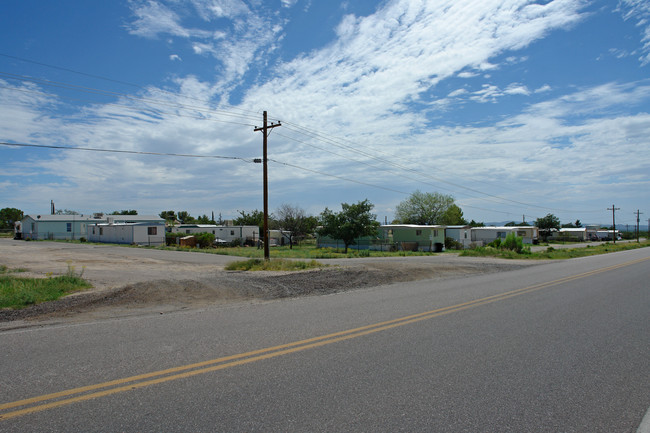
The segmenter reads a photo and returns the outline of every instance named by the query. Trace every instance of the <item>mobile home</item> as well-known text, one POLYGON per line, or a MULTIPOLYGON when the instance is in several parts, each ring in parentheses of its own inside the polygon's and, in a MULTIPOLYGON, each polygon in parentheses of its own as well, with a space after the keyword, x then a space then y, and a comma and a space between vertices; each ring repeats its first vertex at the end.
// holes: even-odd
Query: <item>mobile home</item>
POLYGON ((210 233, 214 235, 216 240, 229 243, 236 240, 239 240, 241 246, 246 243, 253 244, 259 239, 259 227, 254 225, 246 226, 223 226, 199 224, 183 224, 171 228, 171 233, 181 233, 189 235, 199 233, 210 233))
POLYGON ((487 244, 497 239, 505 239, 508 234, 513 233, 517 236, 523 238, 523 243, 528 244, 536 244, 538 241, 538 228, 533 226, 505 226, 501 227, 495 226, 490 226, 486 227, 473 227, 471 230, 471 234, 472 242, 479 245, 487 244))
POLYGON ((88 226, 88 230, 87 239, 91 242, 98 242, 122 244, 132 244, 150 246, 160 246, 165 245, 165 224, 162 222, 121 223, 96 223, 88 226))

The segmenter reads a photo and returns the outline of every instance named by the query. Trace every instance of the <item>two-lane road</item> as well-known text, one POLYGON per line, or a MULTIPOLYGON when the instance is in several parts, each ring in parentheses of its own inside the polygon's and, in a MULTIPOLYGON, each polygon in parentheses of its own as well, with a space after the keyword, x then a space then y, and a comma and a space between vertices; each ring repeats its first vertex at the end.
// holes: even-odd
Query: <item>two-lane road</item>
POLYGON ((321 297, 311 297, 265 303, 245 303, 172 314, 0 332, 0 431, 280 431, 603 432, 635 432, 650 404, 650 248, 547 264, 510 272, 450 280, 403 283, 321 297))

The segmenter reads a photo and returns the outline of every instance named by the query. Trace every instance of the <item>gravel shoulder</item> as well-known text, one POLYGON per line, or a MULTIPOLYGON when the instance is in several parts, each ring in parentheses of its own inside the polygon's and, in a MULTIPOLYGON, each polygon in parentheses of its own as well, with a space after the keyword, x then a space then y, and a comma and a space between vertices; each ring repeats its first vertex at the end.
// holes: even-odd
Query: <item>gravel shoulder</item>
POLYGON ((41 277, 64 274, 72 269, 93 285, 92 289, 70 295, 56 301, 44 303, 19 310, 0 309, 0 330, 33 325, 49 321, 82 321, 175 311, 236 302, 259 302, 299 296, 321 295, 400 282, 428 279, 436 280, 507 271, 538 264, 538 262, 484 258, 459 257, 453 254, 442 254, 431 256, 318 260, 327 266, 321 269, 298 272, 236 272, 223 270, 227 264, 243 258, 208 254, 152 250, 148 249, 106 245, 73 244, 57 242, 30 242, 0 239, 0 264, 12 269, 22 268, 28 271, 17 274, 28 277, 41 277))

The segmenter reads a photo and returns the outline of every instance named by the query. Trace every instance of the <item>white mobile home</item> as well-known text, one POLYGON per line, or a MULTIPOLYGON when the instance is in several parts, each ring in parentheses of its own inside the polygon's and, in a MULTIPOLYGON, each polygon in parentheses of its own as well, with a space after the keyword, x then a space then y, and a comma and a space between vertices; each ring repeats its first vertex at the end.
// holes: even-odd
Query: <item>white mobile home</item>
POLYGON ((598 230, 596 233, 598 240, 603 241, 610 241, 614 239, 614 236, 616 236, 616 239, 620 241, 621 237, 618 230, 614 231, 615 230, 608 230, 604 229, 602 230, 598 230))
POLYGON ((468 225, 451 225, 446 227, 445 232, 445 236, 450 238, 461 244, 464 249, 470 248, 472 241, 471 233, 472 227, 468 225))
POLYGON ((31 240, 78 240, 87 235, 87 225, 94 223, 104 221, 87 215, 54 215, 46 214, 44 215, 26 215, 16 226, 16 237, 20 239, 31 240))
POLYGON ((517 237, 522 237, 525 244, 530 244, 537 243, 538 239, 538 228, 533 226, 505 226, 501 227, 493 226, 487 227, 473 227, 471 230, 471 238, 473 243, 480 245, 485 245, 497 239, 504 240, 509 233, 514 233, 517 237))
POLYGON ((259 239, 259 227, 255 226, 222 226, 199 224, 181 224, 180 226, 170 228, 172 233, 181 233, 189 235, 199 233, 211 233, 215 236, 216 240, 224 241, 229 243, 235 240, 239 240, 241 246, 246 243, 253 244, 259 239))
POLYGON ((122 244, 133 244, 149 246, 160 246, 165 245, 165 226, 164 222, 144 222, 140 223, 120 223, 116 224, 108 223, 96 223, 88 226, 87 240, 91 242, 98 242, 122 244))
POLYGON ((556 240, 583 241, 596 240, 596 234, 597 230, 589 229, 585 227, 579 228, 562 228, 557 231, 551 232, 551 239, 556 240))
POLYGON ((164 223, 164 220, 156 216, 124 215, 106 215, 99 213, 92 215, 27 215, 16 226, 16 238, 35 240, 79 240, 82 238, 87 238, 88 228, 91 224, 110 223, 164 223))

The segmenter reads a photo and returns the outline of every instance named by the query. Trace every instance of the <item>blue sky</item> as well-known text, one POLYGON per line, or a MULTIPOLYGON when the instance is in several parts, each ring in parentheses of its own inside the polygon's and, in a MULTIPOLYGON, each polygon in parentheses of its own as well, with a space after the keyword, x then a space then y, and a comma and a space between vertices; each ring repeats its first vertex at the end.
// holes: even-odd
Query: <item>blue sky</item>
POLYGON ((380 221, 393 219, 395 206, 416 190, 453 195, 469 221, 531 221, 552 212, 564 222, 611 222, 611 204, 618 206, 617 224, 635 224, 637 208, 650 217, 650 3, 641 0, 599 1, 451 0, 429 1, 205 0, 140 0, 103 2, 25 0, 4 2, 0 23, 0 142, 104 150, 111 152, 0 145, 0 207, 16 207, 27 213, 47 213, 52 199, 58 207, 85 213, 130 209, 149 215, 171 210, 235 218, 239 211, 262 209, 262 167, 251 160, 261 156, 262 134, 252 130, 262 124, 262 111, 283 124, 269 135, 270 211, 288 202, 312 214, 369 198, 380 221), (151 155, 142 152, 195 155, 191 157, 151 155))

